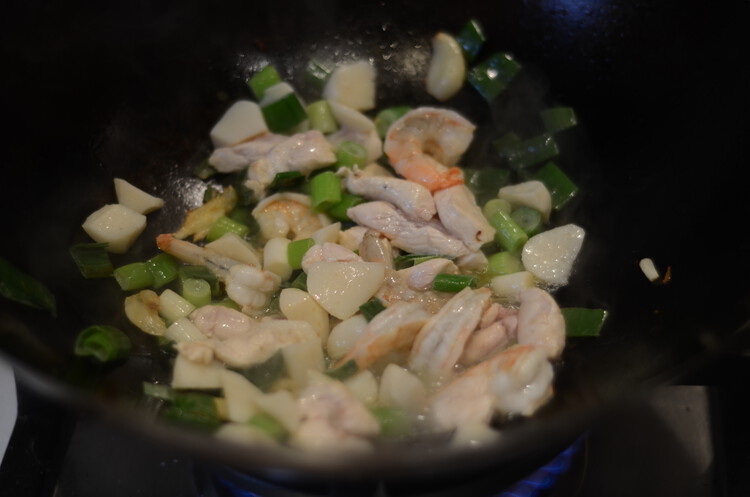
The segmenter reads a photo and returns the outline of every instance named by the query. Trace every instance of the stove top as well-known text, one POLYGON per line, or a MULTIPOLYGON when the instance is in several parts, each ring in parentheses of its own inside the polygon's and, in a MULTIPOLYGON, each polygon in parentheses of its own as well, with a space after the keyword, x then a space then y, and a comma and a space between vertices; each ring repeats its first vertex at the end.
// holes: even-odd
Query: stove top
MULTIPOLYGON (((343 488, 335 484, 314 494, 282 488, 269 482, 256 482, 250 486, 237 486, 237 478, 228 483, 223 476, 187 456, 130 436, 94 419, 78 417, 65 409, 40 398, 21 385, 17 385, 18 418, 0 470, 0 487, 2 495, 52 497, 124 496, 233 497, 287 497, 360 495, 364 497, 433 497, 459 495, 498 497, 580 497, 659 496, 730 497, 750 495, 750 433, 744 401, 750 376, 750 358, 737 356, 721 361, 682 384, 658 388, 650 399, 642 404, 630 406, 602 420, 575 444, 545 467, 509 488, 493 488, 492 476, 437 491, 406 493, 381 485, 358 488, 343 488)), ((9 410, 7 386, 0 389, 0 413, 9 410)))

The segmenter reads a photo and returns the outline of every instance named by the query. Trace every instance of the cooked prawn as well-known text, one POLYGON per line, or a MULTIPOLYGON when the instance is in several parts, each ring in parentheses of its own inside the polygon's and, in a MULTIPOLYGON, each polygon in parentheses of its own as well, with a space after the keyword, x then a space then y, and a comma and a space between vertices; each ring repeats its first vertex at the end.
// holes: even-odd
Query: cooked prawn
POLYGON ((463 183, 463 176, 459 168, 454 167, 458 160, 471 143, 475 126, 459 114, 451 110, 428 107, 420 107, 405 114, 390 127, 386 136, 384 150, 397 173, 406 178, 421 184, 431 191, 438 190, 463 183))
POLYGON ((312 212, 310 197, 302 194, 285 192, 272 195, 264 199, 253 209, 252 214, 260 226, 261 234, 267 239, 279 237, 286 237, 294 239, 308 238, 312 233, 323 227, 323 223, 320 218, 312 212))

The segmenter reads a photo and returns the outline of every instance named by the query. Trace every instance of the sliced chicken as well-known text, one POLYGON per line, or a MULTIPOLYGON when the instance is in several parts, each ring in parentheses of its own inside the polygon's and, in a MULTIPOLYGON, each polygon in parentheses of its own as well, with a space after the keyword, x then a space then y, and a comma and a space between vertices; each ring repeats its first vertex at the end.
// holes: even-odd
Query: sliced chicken
POLYGON ((251 140, 229 147, 221 147, 214 150, 208 160, 209 164, 222 173, 228 173, 240 171, 246 168, 256 161, 265 157, 273 147, 288 139, 287 136, 269 133, 267 133, 251 140))
POLYGON ((360 172, 342 168, 341 173, 346 176, 346 187, 349 192, 365 197, 370 200, 379 200, 386 201, 394 205, 404 213, 409 219, 428 221, 434 217, 437 212, 434 200, 429 190, 420 184, 402 178, 379 176, 365 176, 360 172))
POLYGON ((409 220, 405 215, 392 204, 382 201, 374 201, 357 205, 348 209, 347 214, 351 219, 359 224, 380 232, 390 239, 393 246, 412 253, 430 255, 441 255, 449 257, 458 257, 469 252, 465 244, 460 240, 451 236, 441 229, 439 224, 434 222, 427 223, 409 220))
POLYGON ((346 126, 326 137, 336 150, 344 141, 350 141, 362 145, 367 152, 367 162, 372 163, 379 159, 383 154, 383 143, 374 127, 368 131, 362 131, 346 126))
POLYGON ((518 313, 518 343, 536 346, 544 350, 549 358, 554 359, 559 357, 565 345, 565 322, 559 306, 551 295, 544 290, 535 287, 524 291, 520 296, 520 305, 518 313))
POLYGON ((259 322, 247 315, 237 310, 225 306, 211 305, 207 305, 194 310, 189 317, 193 324, 205 335, 210 338, 225 339, 248 334, 255 330, 258 326, 259 322))
POLYGON ((434 199, 440 221, 449 233, 464 242, 471 251, 477 251, 486 243, 494 238, 495 230, 488 222, 477 203, 473 194, 464 184, 460 184, 434 192, 434 199))
POLYGON ((458 268, 450 259, 440 258, 435 258, 398 271, 399 276, 405 280, 410 289, 421 291, 426 291, 432 289, 432 284, 436 276, 441 273, 454 274, 458 274, 458 268))

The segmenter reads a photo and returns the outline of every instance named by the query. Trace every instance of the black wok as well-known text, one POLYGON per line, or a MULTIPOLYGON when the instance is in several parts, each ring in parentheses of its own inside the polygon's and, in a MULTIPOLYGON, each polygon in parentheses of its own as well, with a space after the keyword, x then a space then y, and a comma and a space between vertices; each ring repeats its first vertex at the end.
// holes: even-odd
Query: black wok
MULTIPOLYGON (((294 479, 404 477, 433 479, 491 470, 512 477, 554 454, 578 437, 604 410, 656 384, 673 381, 730 346, 750 315, 747 250, 743 235, 748 212, 742 175, 748 102, 742 31, 750 5, 739 1, 716 7, 706 3, 641 1, 359 2, 277 0, 273 2, 106 2, 78 5, 49 2, 20 2, 5 9, 2 24, 4 74, 1 95, 4 121, 2 214, 5 238, 0 254, 47 285, 58 298, 58 317, 0 300, 0 352, 15 364, 22 378, 65 403, 94 412, 140 434, 186 449, 198 456, 271 477, 294 479), (510 425, 496 444, 467 454, 437 450, 430 439, 407 447, 387 448, 369 457, 332 461, 302 458, 223 444, 198 434, 153 423, 140 398, 141 382, 168 379, 167 362, 151 338, 132 329, 121 312, 121 293, 112 280, 83 280, 68 255, 68 246, 86 239, 79 225, 95 209, 114 200, 112 178, 121 177, 164 197, 168 207, 150 216, 148 228, 126 256, 113 258, 116 265, 155 255, 154 235, 174 230, 183 211, 196 205, 202 190, 190 172, 209 150, 208 131, 232 100, 249 96, 243 80, 267 60, 275 64, 309 98, 315 93, 302 74, 311 55, 333 61, 372 56, 379 70, 378 104, 434 103, 422 90, 430 39, 439 29, 456 32, 468 18, 477 18, 489 34, 484 56, 495 50, 511 52, 526 68, 512 99, 502 99, 489 109, 469 87, 448 104, 480 123, 534 130, 533 112, 550 103, 574 106, 581 126, 564 136, 559 163, 581 187, 580 197, 555 220, 580 224, 588 235, 570 285, 557 294, 562 305, 608 309, 610 315, 600 338, 570 340, 556 382, 556 398, 534 418, 510 425), (127 329, 135 345, 132 357, 117 369, 98 370, 72 359, 75 332, 93 323, 108 323, 127 329), (671 267, 671 282, 653 286, 636 266, 642 257, 652 257, 661 268, 671 267)), ((481 161, 481 151, 468 158, 481 161)))

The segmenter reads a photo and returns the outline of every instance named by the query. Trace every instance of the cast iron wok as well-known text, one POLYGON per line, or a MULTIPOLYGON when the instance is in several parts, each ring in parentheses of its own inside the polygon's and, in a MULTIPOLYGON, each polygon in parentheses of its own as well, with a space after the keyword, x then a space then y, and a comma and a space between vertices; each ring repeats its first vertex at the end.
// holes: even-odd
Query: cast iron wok
MULTIPOLYGON (((464 474, 491 469, 507 471, 543 460, 573 441, 600 413, 629 395, 675 379, 722 349, 747 320, 750 298, 745 281, 749 269, 741 235, 747 213, 738 172, 746 161, 742 145, 748 108, 740 21, 749 13, 746 1, 713 9, 698 2, 680 2, 678 8, 657 1, 461 2, 358 2, 278 0, 205 5, 201 2, 108 2, 83 6, 30 1, 13 7, 3 15, 3 131, 2 256, 45 283, 58 298, 57 318, 2 300, 0 304, 0 350, 17 366, 22 377, 52 396, 105 417, 133 431, 189 450, 196 455, 262 474, 292 478, 333 477, 431 477, 464 474), (249 97, 244 82, 248 74, 270 61, 310 99, 315 93, 302 74, 311 56, 334 62, 370 56, 379 70, 378 104, 436 104, 422 90, 431 36, 439 30, 456 32, 468 18, 477 18, 490 38, 482 57, 496 50, 511 52, 526 68, 510 99, 501 99, 490 108, 469 87, 447 104, 499 133, 515 126, 530 134, 538 124, 531 116, 546 103, 574 106, 581 126, 562 137, 559 163, 579 185, 582 193, 554 222, 575 222, 587 230, 587 238, 570 285, 557 294, 562 305, 608 309, 609 317, 600 338, 570 340, 556 382, 556 398, 534 418, 509 425, 497 443, 467 454, 441 450, 430 440, 377 452, 369 457, 329 461, 224 444, 195 433, 153 423, 140 398, 141 382, 168 379, 166 360, 151 338, 135 332, 122 315, 120 291, 112 280, 83 280, 68 256, 68 246, 86 239, 79 226, 89 213, 115 199, 111 180, 118 176, 164 197, 168 206, 149 217, 149 227, 126 256, 113 258, 116 265, 155 255, 154 235, 174 230, 183 211, 198 204, 202 189, 190 172, 209 150, 207 132, 233 99, 249 97), (93 323, 113 324, 129 331, 135 347, 132 357, 118 368, 98 370, 72 359, 75 332, 93 323), (636 267, 641 257, 652 257, 663 270, 670 266, 672 279, 665 285, 652 285, 636 267)), ((487 132, 466 159, 482 162, 481 143, 494 137, 487 132)))

